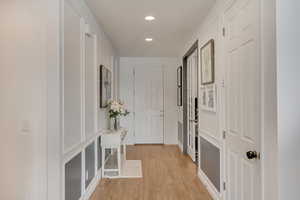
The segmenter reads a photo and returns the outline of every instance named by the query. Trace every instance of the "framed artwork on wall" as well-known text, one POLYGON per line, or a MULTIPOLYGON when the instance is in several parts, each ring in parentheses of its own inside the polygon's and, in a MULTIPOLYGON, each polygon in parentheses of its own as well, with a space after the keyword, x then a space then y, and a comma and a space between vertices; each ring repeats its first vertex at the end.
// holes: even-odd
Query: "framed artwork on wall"
POLYGON ((177 87, 177 104, 178 106, 182 106, 182 87, 177 87))
POLYGON ((207 104, 207 98, 206 89, 203 85, 200 89, 200 105, 201 109, 206 108, 207 104))
POLYGON ((181 66, 177 68, 177 85, 178 87, 182 87, 182 66, 181 66))
POLYGON ((200 106, 202 110, 213 112, 216 112, 217 108, 217 103, 216 96, 217 98, 216 90, 216 86, 215 84, 211 84, 211 85, 202 86, 200 89, 200 106))
POLYGON ((102 65, 100 65, 99 74, 99 79, 100 84, 99 87, 100 91, 99 92, 100 108, 106 108, 109 100, 112 98, 112 78, 111 71, 102 65))
POLYGON ((214 69, 215 61, 215 55, 214 40, 212 39, 204 45, 201 49, 201 84, 204 85, 210 84, 214 83, 215 75, 214 69))

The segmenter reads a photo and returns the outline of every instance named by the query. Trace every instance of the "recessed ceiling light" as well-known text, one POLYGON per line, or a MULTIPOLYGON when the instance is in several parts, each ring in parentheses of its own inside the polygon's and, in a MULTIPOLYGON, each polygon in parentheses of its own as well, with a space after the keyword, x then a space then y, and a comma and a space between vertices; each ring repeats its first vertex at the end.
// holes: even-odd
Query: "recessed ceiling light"
POLYGON ((147 21, 151 21, 155 20, 155 17, 151 16, 146 16, 145 19, 147 21))
POLYGON ((153 41, 153 38, 146 38, 145 41, 149 42, 153 41))

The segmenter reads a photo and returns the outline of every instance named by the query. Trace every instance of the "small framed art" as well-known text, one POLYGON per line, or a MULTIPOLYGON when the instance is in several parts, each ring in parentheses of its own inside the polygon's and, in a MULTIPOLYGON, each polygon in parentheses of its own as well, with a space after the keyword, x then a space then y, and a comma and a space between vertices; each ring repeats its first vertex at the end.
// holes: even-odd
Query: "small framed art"
POLYGON ((215 59, 214 40, 212 39, 201 48, 201 84, 204 85, 210 84, 214 83, 215 76, 214 71, 215 59))

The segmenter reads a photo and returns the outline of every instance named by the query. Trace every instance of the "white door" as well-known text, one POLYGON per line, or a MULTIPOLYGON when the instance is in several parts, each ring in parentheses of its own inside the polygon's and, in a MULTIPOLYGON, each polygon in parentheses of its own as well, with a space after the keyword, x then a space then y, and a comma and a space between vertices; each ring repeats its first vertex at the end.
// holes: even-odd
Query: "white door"
POLYGON ((197 72, 198 66, 198 51, 196 50, 188 57, 187 62, 187 91, 188 99, 187 103, 188 119, 188 127, 187 125, 188 131, 187 130, 188 136, 188 148, 187 150, 189 155, 194 162, 196 157, 195 152, 195 147, 197 126, 196 111, 195 105, 197 96, 198 96, 197 89, 197 78, 198 70, 197 72))
POLYGON ((135 112, 135 143, 140 144, 161 144, 165 141, 163 139, 164 119, 164 100, 163 75, 163 71, 162 67, 158 66, 148 66, 142 67, 135 67, 135 92, 134 96, 135 112))
POLYGON ((227 189, 226 194, 227 200, 261 200, 261 173, 259 156, 261 141, 261 72, 259 51, 260 47, 259 36, 259 0, 237 0, 225 13, 225 28, 226 32, 225 41, 225 58, 227 59, 226 68, 225 88, 226 102, 225 108, 226 116, 226 137, 225 141, 226 145, 226 183, 227 189))

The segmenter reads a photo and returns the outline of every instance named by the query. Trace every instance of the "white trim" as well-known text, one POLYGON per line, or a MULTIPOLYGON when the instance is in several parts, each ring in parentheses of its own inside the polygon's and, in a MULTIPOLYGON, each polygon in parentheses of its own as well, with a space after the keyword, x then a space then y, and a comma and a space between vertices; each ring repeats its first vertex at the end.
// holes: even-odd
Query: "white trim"
POLYGON ((61 9, 61 21, 60 19, 61 27, 61 61, 62 71, 61 82, 62 86, 61 87, 61 93, 62 105, 61 109, 62 123, 62 149, 63 155, 64 155, 72 151, 77 148, 80 144, 80 143, 84 141, 84 124, 81 124, 81 138, 79 142, 75 144, 68 148, 65 148, 65 144, 64 131, 65 130, 64 123, 64 70, 64 29, 64 19, 65 15, 64 14, 65 4, 67 3, 80 18, 80 51, 81 61, 80 65, 81 81, 80 79, 81 85, 80 91, 81 95, 81 123, 83 123, 84 119, 83 115, 84 113, 84 102, 83 98, 84 92, 84 88, 83 81, 85 61, 84 57, 84 50, 83 52, 85 46, 84 42, 85 28, 85 21, 84 19, 72 4, 73 3, 67 0, 62 0, 61 3, 62 4, 61 9))
POLYGON ((80 70, 81 78, 80 82, 81 88, 81 126, 81 142, 83 142, 86 140, 85 127, 85 87, 85 65, 86 64, 85 59, 86 61, 85 54, 86 50, 85 39, 85 31, 86 23, 83 17, 80 20, 80 24, 81 36, 80 41, 81 61, 81 65, 80 70))
POLYGON ((88 140, 82 143, 76 147, 76 148, 69 152, 64 155, 63 156, 63 164, 65 164, 69 161, 75 156, 79 153, 83 151, 83 149, 93 142, 97 140, 99 136, 101 136, 103 132, 99 132, 97 133, 88 140))
POLYGON ((165 139, 166 135, 166 104, 165 99, 166 101, 165 94, 166 87, 165 80, 165 66, 163 65, 161 66, 162 70, 162 77, 163 95, 162 99, 163 97, 163 120, 162 118, 163 122, 163 138, 162 143, 165 144, 166 138, 165 139))
MULTIPOLYGON (((65 60, 64 49, 64 33, 65 29, 64 24, 65 14, 64 9, 65 11, 65 1, 61 0, 60 5, 60 13, 61 17, 59 21, 60 25, 60 40, 61 38, 60 45, 60 63, 61 67, 60 70, 61 74, 60 77, 61 85, 60 89, 61 89, 60 93, 61 101, 60 113, 61 119, 61 153, 64 154, 64 145, 65 141, 64 136, 64 128, 65 130, 64 121, 64 95, 64 86, 65 88, 64 80, 64 76, 65 72, 64 67, 65 60)), ((61 184, 62 188, 61 193, 61 200, 65 200, 65 162, 64 164, 61 158, 61 167, 60 165, 61 173, 61 184)))
POLYGON ((102 175, 101 174, 102 170, 101 167, 98 171, 98 151, 98 137, 102 135, 101 133, 97 133, 97 134, 93 139, 86 142, 85 143, 82 147, 82 148, 75 151, 67 157, 65 158, 62 164, 62 183, 63 187, 62 194, 62 199, 64 200, 65 198, 65 165, 72 159, 77 155, 81 153, 82 165, 81 164, 82 170, 82 176, 81 191, 82 195, 80 199, 84 200, 88 200, 96 188, 96 187, 101 180, 102 179, 102 175), (94 143, 95 155, 94 153, 95 159, 95 175, 92 180, 87 189, 85 187, 86 178, 85 175, 85 150, 90 144, 94 143))
POLYGON ((95 61, 94 76, 95 81, 94 85, 95 93, 94 99, 95 97, 95 114, 94 118, 95 122, 94 127, 95 125, 94 129, 97 133, 98 129, 98 90, 98 71, 98 38, 96 34, 93 35, 94 39, 94 46, 95 58, 94 56, 95 61))
POLYGON ((214 193, 215 194, 210 194, 214 197, 219 197, 219 199, 221 199, 225 200, 226 189, 225 191, 222 184, 226 181, 225 176, 224 170, 225 164, 225 153, 224 140, 220 141, 221 140, 214 141, 215 138, 213 137, 207 137, 211 135, 206 134, 204 135, 199 132, 200 134, 198 137, 198 148, 199 146, 198 153, 198 158, 199 156, 198 163, 198 172, 200 179, 204 182, 209 182, 205 184, 208 188, 206 189, 211 190, 210 193, 214 193), (219 149, 220 155, 220 192, 218 192, 214 185, 212 183, 206 175, 202 170, 201 167, 201 146, 200 144, 201 140, 200 136, 201 137, 209 142, 213 145, 218 149, 219 149))
POLYGON ((183 151, 183 145, 178 139, 178 145, 181 151, 182 153, 183 151))
POLYGON ((221 138, 216 137, 205 130, 204 130, 200 128, 199 131, 199 136, 203 137, 205 139, 211 143, 215 146, 219 148, 221 150, 222 147, 222 143, 221 138))
POLYGON ((86 188, 83 196, 83 199, 85 200, 89 200, 89 199, 95 190, 101 179, 99 180, 97 177, 96 175, 90 183, 87 189, 86 188))
POLYGON ((81 168, 82 172, 81 173, 81 193, 83 197, 85 193, 86 179, 86 164, 85 160, 86 162, 85 156, 86 158, 85 154, 86 156, 86 148, 87 146, 82 150, 81 155, 82 155, 81 158, 82 159, 81 168))
POLYGON ((136 79, 136 71, 134 66, 133 68, 133 72, 132 70, 133 76, 133 114, 134 112, 133 121, 133 128, 132 126, 133 132, 133 136, 132 141, 134 146, 137 143, 136 140, 136 114, 135 115, 136 111, 135 101, 136 91, 135 85, 136 79))
POLYGON ((220 200, 222 199, 222 195, 219 193, 215 187, 208 178, 203 171, 199 168, 198 172, 198 176, 207 189, 209 193, 212 197, 215 200, 220 200))

